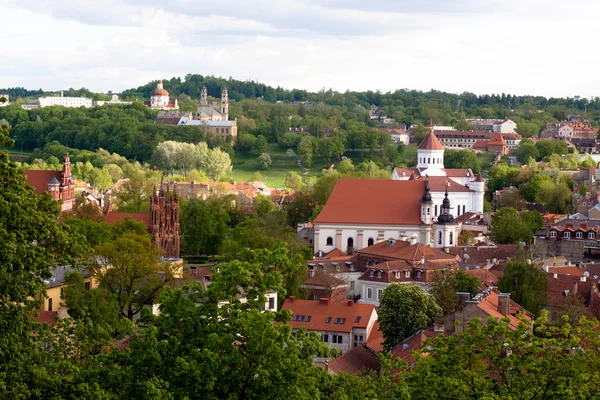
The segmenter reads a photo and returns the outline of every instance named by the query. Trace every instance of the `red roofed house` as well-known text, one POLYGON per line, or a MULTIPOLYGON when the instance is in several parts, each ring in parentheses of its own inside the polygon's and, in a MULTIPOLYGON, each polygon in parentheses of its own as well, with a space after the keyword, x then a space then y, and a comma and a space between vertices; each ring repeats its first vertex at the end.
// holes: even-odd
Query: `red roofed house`
POLYGON ((39 195, 47 191, 55 201, 62 201, 61 211, 67 211, 72 209, 75 204, 75 183, 70 168, 70 160, 67 152, 64 157, 63 167, 62 171, 53 171, 29 170, 25 171, 26 178, 28 184, 34 187, 35 193, 39 195))
POLYGON ((379 305, 379 300, 385 288, 392 283, 413 283, 427 290, 428 283, 432 280, 435 271, 452 270, 457 270, 459 267, 456 256, 439 249, 419 244, 414 241, 389 240, 378 243, 356 252, 356 262, 359 267, 365 267, 364 272, 358 280, 361 301, 375 305, 379 305))
POLYGON ((322 341, 328 344, 329 348, 339 350, 343 353, 361 344, 366 342, 377 320, 377 313, 374 305, 366 304, 358 304, 351 301, 343 302, 331 302, 327 299, 322 299, 318 301, 306 300, 299 300, 292 296, 283 303, 282 310, 290 310, 293 318, 288 322, 294 330, 304 327, 310 332, 315 332, 321 335, 322 341))
POLYGON ((473 150, 494 153, 504 155, 508 154, 510 149, 501 133, 491 133, 490 140, 478 140, 473 146, 473 150))

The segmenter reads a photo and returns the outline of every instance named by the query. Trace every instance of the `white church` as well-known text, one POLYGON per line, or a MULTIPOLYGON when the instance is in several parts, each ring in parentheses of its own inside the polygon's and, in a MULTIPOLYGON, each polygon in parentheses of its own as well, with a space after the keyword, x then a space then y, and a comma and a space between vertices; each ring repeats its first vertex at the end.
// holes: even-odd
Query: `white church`
POLYGON ((418 148, 418 163, 415 169, 395 169, 391 180, 340 179, 337 183, 322 211, 313 222, 314 230, 314 253, 328 253, 335 249, 345 252, 361 249, 387 239, 398 239, 440 248, 456 246, 461 226, 454 222, 454 217, 469 212, 482 213, 485 190, 485 181, 481 176, 475 177, 471 170, 460 170, 444 169, 443 162, 444 148, 431 131, 418 148))

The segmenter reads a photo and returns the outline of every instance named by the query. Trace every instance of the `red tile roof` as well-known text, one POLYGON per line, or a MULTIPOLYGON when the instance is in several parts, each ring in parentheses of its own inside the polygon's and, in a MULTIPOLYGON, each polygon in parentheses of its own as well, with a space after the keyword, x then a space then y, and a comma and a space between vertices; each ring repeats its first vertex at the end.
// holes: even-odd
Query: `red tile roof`
POLYGON ((471 170, 469 169, 443 169, 446 173, 447 178, 448 177, 472 177, 474 176, 471 170))
POLYGON ((343 257, 347 257, 347 254, 340 250, 336 248, 328 253, 326 255, 324 258, 343 257))
POLYGON ((417 172, 419 171, 415 168, 395 168, 394 170, 399 177, 403 177, 407 176, 410 177, 416 170, 417 172))
POLYGON ((49 325, 49 326, 53 326, 56 324, 55 317, 57 316, 57 312, 55 311, 47 311, 37 310, 38 316, 35 317, 35 321, 41 323, 45 323, 49 325))
MULTIPOLYGON (((446 177, 440 176, 429 176, 430 190, 432 192, 445 192, 447 186, 449 192, 472 192, 474 191, 458 183, 453 180, 446 177)), ((419 180, 424 180, 427 177, 421 176, 416 179, 419 180)))
POLYGON ((313 223, 369 224, 382 225, 418 225, 422 223, 420 216, 421 199, 424 192, 424 180, 403 181, 395 180, 374 180, 340 179, 334 188, 325 206, 313 223))
POLYGON ((436 136, 432 128, 429 133, 423 140, 418 147, 418 149, 433 150, 444 150, 443 146, 436 136))
POLYGON ((456 261, 456 256, 452 254, 449 254, 439 249, 417 243, 417 244, 412 245, 408 242, 397 240, 393 240, 393 242, 390 246, 387 241, 382 241, 371 246, 355 251, 355 253, 363 255, 374 255, 384 257, 389 260, 399 260, 420 261, 423 256, 426 261, 436 260, 449 261, 456 261))
MULTIPOLYGON (((511 299, 510 301, 510 311, 508 316, 504 316, 498 309, 498 294, 500 293, 495 290, 490 290, 489 294, 481 299, 477 304, 479 308, 487 314, 499 319, 508 317, 510 321, 509 327, 514 330, 520 324, 520 319, 517 315, 522 311, 527 311, 511 299)), ((534 318, 527 312, 525 317, 531 320, 534 318)))
POLYGON ((506 146, 506 142, 503 137, 502 134, 498 133, 492 133, 489 141, 487 144, 488 146, 492 145, 501 146, 506 146))
POLYGON ((358 304, 351 301, 345 302, 330 302, 326 299, 322 299, 317 301, 305 300, 299 300, 292 297, 284 301, 282 309, 291 310, 293 314, 289 323, 292 328, 296 329, 303 327, 310 331, 319 331, 351 333, 353 328, 362 328, 367 329, 370 321, 376 317, 375 305, 369 304, 358 304), (304 320, 294 320, 294 316, 302 316, 304 320), (345 318, 344 324, 340 323, 342 318, 345 318), (334 321, 338 320, 337 325, 334 321), (306 320, 310 317, 309 321, 306 320))
POLYGON ((569 294, 577 293, 583 296, 585 303, 589 303, 591 291, 594 284, 592 281, 588 280, 582 282, 579 277, 574 277, 565 275, 554 278, 552 273, 547 273, 548 282, 547 291, 547 305, 551 307, 560 307, 564 306, 564 298, 569 294))
POLYGON ((48 182, 54 177, 61 182, 62 174, 62 170, 55 171, 53 170, 26 170, 25 173, 28 184, 34 187, 35 193, 38 195, 48 190, 48 182))
POLYGON ((480 289, 485 289, 489 287, 498 287, 499 278, 496 274, 486 269, 471 269, 464 272, 468 273, 467 274, 472 276, 476 278, 480 281, 481 285, 480 289))
POLYGON ((150 225, 150 213, 138 213, 118 212, 114 212, 110 211, 106 217, 106 222, 111 225, 117 222, 123 222, 127 216, 131 218, 131 219, 145 223, 148 228, 150 225))
POLYGON ((572 276, 579 277, 583 276, 584 271, 581 269, 575 266, 559 266, 557 267, 549 267, 548 269, 550 273, 555 273, 559 275, 567 275, 572 276))
POLYGON ((345 373, 358 375, 361 376, 367 375, 374 371, 377 371, 380 367, 380 363, 376 353, 363 344, 356 347, 329 362, 327 368, 337 374, 345 373))

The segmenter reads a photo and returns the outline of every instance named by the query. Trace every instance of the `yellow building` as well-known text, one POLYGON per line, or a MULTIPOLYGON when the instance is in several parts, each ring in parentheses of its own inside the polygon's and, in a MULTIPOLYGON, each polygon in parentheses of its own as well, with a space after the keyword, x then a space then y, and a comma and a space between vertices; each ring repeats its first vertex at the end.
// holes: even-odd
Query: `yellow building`
MULTIPOLYGON (((63 266, 52 269, 52 278, 44 282, 47 284, 46 295, 39 295, 37 300, 42 300, 42 304, 40 306, 40 311, 56 311, 60 308, 63 301, 61 294, 61 290, 66 286, 65 281, 65 275, 76 270, 69 266, 63 266)), ((97 283, 93 276, 83 267, 80 272, 81 272, 84 278, 84 284, 86 290, 97 287, 97 283)))

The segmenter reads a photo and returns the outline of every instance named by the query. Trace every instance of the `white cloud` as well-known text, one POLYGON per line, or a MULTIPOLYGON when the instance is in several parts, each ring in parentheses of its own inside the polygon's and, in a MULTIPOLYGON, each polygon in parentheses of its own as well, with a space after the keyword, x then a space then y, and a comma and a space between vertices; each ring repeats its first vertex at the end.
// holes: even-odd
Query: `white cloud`
POLYGON ((256 79, 271 85, 314 90, 331 87, 337 90, 393 90, 401 88, 434 89, 456 92, 533 94, 550 96, 599 95, 600 84, 592 72, 600 57, 594 50, 595 17, 600 11, 600 5, 591 0, 573 0, 567 4, 556 0, 444 0, 378 0, 367 2, 356 0, 272 0, 204 2, 189 0, 158 1, 154 0, 0 0, 0 13, 3 17, 4 31, 9 32, 0 69, 0 87, 19 86, 52 90, 84 86, 96 91, 118 91, 156 79, 195 73, 245 79, 256 79))

